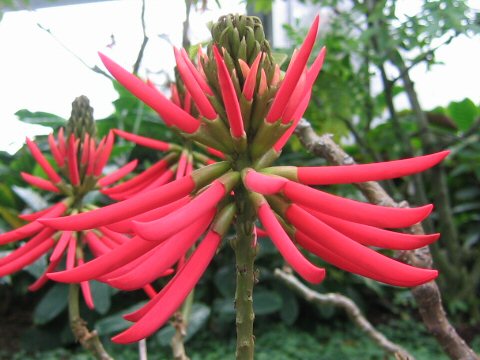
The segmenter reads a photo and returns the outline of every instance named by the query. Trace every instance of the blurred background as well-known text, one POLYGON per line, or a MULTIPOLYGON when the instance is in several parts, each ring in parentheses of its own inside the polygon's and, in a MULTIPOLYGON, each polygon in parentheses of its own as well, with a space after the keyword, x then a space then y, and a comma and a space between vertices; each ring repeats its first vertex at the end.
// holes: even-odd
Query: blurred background
MULTIPOLYGON (((406 200, 413 206, 432 202, 437 210, 423 225, 427 232, 442 232, 441 240, 431 248, 435 265, 441 272, 439 282, 448 316, 459 332, 478 352, 480 348, 480 158, 480 24, 480 1, 438 0, 323 0, 176 1, 0 0, 0 82, 2 130, 0 136, 0 228, 3 232, 19 225, 16 214, 45 207, 50 199, 23 184, 19 171, 40 172, 23 145, 26 136, 37 136, 41 143, 45 135, 62 126, 69 117, 73 99, 82 94, 90 99, 101 136, 113 127, 166 140, 173 136, 153 112, 108 78, 96 52, 104 52, 126 68, 148 78, 168 94, 168 84, 174 77, 173 45, 191 49, 210 38, 207 23, 226 13, 247 13, 261 17, 274 50, 288 54, 298 46, 317 12, 322 20, 316 47, 327 46, 327 57, 305 116, 318 133, 329 133, 360 163, 391 160, 447 149, 453 151, 445 163, 427 173, 381 184, 398 201, 406 200)), ((350 323, 345 313, 333 307, 317 307, 301 299, 274 279, 271 271, 283 262, 266 238, 258 258, 261 279, 256 291, 259 358, 298 359, 321 359, 381 359, 386 354, 350 323)), ((63 285, 54 284, 33 295, 26 288, 46 267, 41 260, 20 273, 0 279, 0 358, 83 359, 65 325, 66 305, 63 285)), ((387 286, 327 266, 329 274, 326 281, 314 289, 323 293, 333 291, 349 296, 379 329, 421 359, 446 359, 432 336, 423 327, 411 291, 387 286)), ((187 346, 194 359, 225 359, 224 354, 231 352, 234 337, 232 293, 234 289, 233 253, 223 251, 198 286, 187 346)), ((143 293, 119 293, 98 283, 96 294, 97 312, 85 312, 85 318, 107 338, 126 326, 119 315, 145 299, 143 293)), ((136 157, 147 164, 155 160, 156 154, 123 142, 114 155, 113 169, 136 157)), ((295 137, 284 151, 282 164, 325 164, 307 152, 295 137)), ((149 340, 151 359, 170 358, 169 342, 173 329, 170 325, 149 340)), ((354 186, 336 186, 330 191, 353 198, 364 199, 354 186)), ((120 359, 136 358, 136 347, 116 347, 107 342, 120 359)))

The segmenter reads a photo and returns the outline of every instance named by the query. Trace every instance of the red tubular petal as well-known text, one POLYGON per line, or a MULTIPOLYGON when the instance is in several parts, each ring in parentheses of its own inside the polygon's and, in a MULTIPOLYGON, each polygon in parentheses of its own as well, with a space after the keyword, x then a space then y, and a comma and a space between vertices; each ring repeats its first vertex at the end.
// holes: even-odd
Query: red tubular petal
POLYGON ((116 200, 123 200, 131 197, 138 194, 150 191, 157 188, 162 186, 170 182, 174 177, 175 171, 171 168, 162 173, 158 178, 151 182, 146 186, 140 189, 134 189, 126 193, 111 195, 109 196, 116 200))
POLYGON ((339 232, 363 245, 372 246, 388 249, 399 250, 413 250, 430 244, 438 240, 440 234, 420 235, 413 235, 390 231, 366 225, 356 223, 337 218, 309 208, 303 209, 339 232))
MULTIPOLYGON (((102 275, 113 271, 144 254, 158 245, 158 242, 145 241, 139 237, 134 237, 127 242, 96 258, 80 266, 75 267, 72 270, 53 273, 48 274, 48 277, 53 280, 60 282, 80 282, 94 279, 102 275)), ((88 240, 89 244, 94 241, 88 240)))
POLYGON ((191 158, 189 158, 187 162, 186 168, 185 171, 185 176, 189 176, 193 171, 194 170, 193 167, 193 159, 191 158))
POLYGON ((100 239, 101 242, 105 244, 108 248, 112 249, 118 246, 118 243, 114 241, 110 238, 106 236, 102 236, 100 239))
POLYGON ((220 235, 210 231, 190 258, 180 272, 178 272, 165 288, 150 301, 155 303, 140 320, 127 330, 116 336, 112 340, 117 343, 130 343, 141 339, 147 337, 168 321, 171 316, 188 295, 200 278, 213 257, 220 243, 220 235))
POLYGON ((45 172, 52 182, 55 184, 61 181, 60 177, 47 160, 43 155, 37 145, 28 138, 26 138, 26 142, 29 149, 32 155, 45 172))
POLYGON ((30 184, 44 190, 54 192, 59 192, 59 189, 49 181, 21 171, 21 175, 24 180, 25 181, 30 184))
POLYGON ((64 127, 60 128, 58 135, 58 148, 63 158, 67 157, 66 156, 67 149, 66 148, 66 143, 64 135, 64 127))
POLYGON ((258 237, 267 237, 269 236, 267 232, 265 230, 258 227, 255 227, 255 230, 258 237))
POLYGON ((49 279, 46 274, 49 272, 54 271, 58 265, 60 261, 60 259, 59 259, 54 262, 50 262, 45 271, 37 280, 28 287, 28 290, 32 292, 38 291, 41 288, 47 283, 49 279))
POLYGON ((149 284, 148 284, 143 287, 144 292, 146 293, 149 298, 151 298, 155 297, 157 293, 153 287, 149 284))
POLYGON ((245 79, 247 79, 250 72, 250 68, 249 66, 244 60, 240 59, 238 60, 240 67, 241 71, 244 78, 245 79))
POLYGON ((48 139, 49 144, 52 155, 53 155, 56 162, 59 167, 63 167, 64 163, 64 158, 61 153, 59 149, 56 144, 53 134, 49 134, 48 139))
POLYGON ((225 159, 225 154, 218 150, 211 147, 206 147, 207 152, 215 156, 220 158, 221 159, 225 159))
POLYGON ((293 115, 293 122, 291 126, 287 130, 279 139, 275 144, 273 148, 276 152, 280 152, 285 145, 288 141, 292 134, 294 133, 295 129, 307 108, 308 107, 311 95, 311 92, 307 92, 304 97, 299 104, 298 107, 293 115))
POLYGON ((289 181, 284 188, 285 195, 294 202, 346 220, 368 225, 385 228, 401 228, 410 226, 419 222, 426 218, 432 210, 433 206, 429 205, 416 208, 401 208, 387 207, 365 203, 343 198, 333 195, 293 182, 289 181))
POLYGON ((141 288, 156 279, 167 270, 171 267, 182 257, 201 235, 206 229, 212 220, 215 214, 215 210, 211 210, 210 213, 206 214, 186 228, 170 238, 155 253, 134 269, 127 273, 117 278, 109 279, 109 284, 122 290, 133 290, 141 288))
POLYGON ((184 105, 183 108, 186 112, 190 113, 191 111, 191 100, 192 98, 190 92, 187 90, 189 89, 185 89, 184 105))
MULTIPOLYGON (((85 302, 88 308, 93 310, 94 308, 94 304, 90 286, 88 282, 81 282, 80 285, 85 302)), ((84 262, 83 258, 79 258, 78 260, 78 264, 79 266, 84 264, 84 262)))
POLYGON ((182 153, 178 162, 178 165, 175 177, 177 179, 183 177, 185 174, 186 167, 188 158, 187 155, 188 154, 182 153))
POLYGON ((245 185, 249 190, 263 194, 268 195, 274 194, 282 191, 288 180, 282 177, 278 176, 270 176, 259 173, 253 170, 248 170, 245 179, 245 185))
POLYGON ((261 74, 259 87, 258 92, 261 97, 267 89, 267 80, 266 75, 264 69, 261 69, 261 74))
POLYGON ((93 175, 95 165, 96 155, 96 147, 95 140, 92 138, 91 137, 89 144, 89 155, 86 173, 86 175, 93 175))
POLYGON ((90 282, 81 282, 80 285, 85 303, 89 309, 93 310, 95 308, 92 295, 91 290, 89 283, 90 282))
POLYGON ((99 179, 98 184, 99 186, 104 187, 109 185, 119 180, 134 170, 138 163, 138 160, 134 160, 121 167, 115 171, 110 173, 99 179))
POLYGON ((117 232, 113 231, 106 227, 100 227, 99 230, 106 236, 112 240, 118 245, 122 244, 130 240, 130 238, 117 232))
POLYGON ((179 107, 183 106, 182 105, 181 102, 176 85, 172 83, 170 86, 171 92, 171 97, 173 102, 179 107))
POLYGON ((311 93, 312 87, 323 65, 324 60, 327 48, 323 47, 314 62, 308 71, 306 76, 306 80, 304 90, 296 108, 295 109, 292 114, 285 114, 282 116, 285 121, 293 120, 293 122, 289 129, 284 133, 274 146, 275 151, 279 152, 287 142, 293 133, 295 129, 306 110, 309 104, 311 93))
POLYGON ((267 203, 263 203, 258 210, 258 215, 261 222, 265 228, 271 239, 279 251, 290 266, 306 280, 312 283, 317 284, 324 280, 325 274, 325 269, 316 267, 306 259, 296 247, 278 221, 267 203))
POLYGON ((72 232, 70 231, 66 231, 64 232, 63 232, 60 238, 56 244, 52 253, 50 257, 50 261, 53 262, 60 260, 66 248, 69 243, 70 239, 72 236, 72 232))
POLYGON ((359 266, 354 262, 350 262, 341 256, 330 250, 319 242, 314 240, 301 231, 297 230, 295 235, 295 239, 299 245, 303 247, 306 250, 314 254, 330 264, 333 264, 337 267, 343 270, 357 274, 362 276, 371 278, 375 280, 382 281, 379 279, 384 279, 384 277, 380 277, 375 273, 367 270, 359 266))
POLYGON ((77 159, 77 153, 78 149, 77 144, 73 135, 70 135, 68 143, 68 165, 69 175, 71 183, 75 186, 79 184, 80 182, 79 172, 78 168, 77 159))
POLYGON ((271 81, 270 86, 274 87, 275 86, 279 83, 280 79, 280 68, 278 64, 275 64, 274 74, 271 81))
MULTIPOLYGON (((28 224, 6 233, 0 234, 0 245, 4 245, 8 243, 22 239, 31 236, 36 233, 44 229, 46 226, 39 222, 39 219, 33 222, 28 224)), ((50 208, 40 217, 55 217, 59 216, 65 212, 66 208, 65 204, 62 202, 56 204, 50 208)))
MULTIPOLYGON (((249 69, 248 74, 246 77, 244 73, 244 76, 246 79, 244 83, 243 91, 242 92, 245 97, 248 101, 252 100, 254 92, 256 86, 256 82, 258 70, 258 67, 262 58, 263 54, 262 52, 259 52, 252 65, 251 69, 249 69)), ((242 67, 242 71, 243 73, 243 69, 242 67)))
MULTIPOLYGON (((0 277, 10 274, 19 270, 34 262, 44 254, 53 246, 54 242, 53 238, 47 238, 47 239, 23 254, 16 257, 10 261, 1 266, 0 267, 0 277)), ((2 259, 3 260, 13 254, 13 253, 2 259)), ((16 251, 23 249, 21 248, 16 251)))
POLYGON ((102 193, 109 195, 118 192, 123 192, 128 191, 137 186, 141 185, 141 187, 145 186, 160 174, 163 173, 164 169, 168 166, 168 162, 165 160, 160 160, 146 170, 132 178, 114 187, 107 189, 102 190, 102 193))
POLYGON ((209 188, 197 196, 189 203, 181 208, 162 218, 149 222, 133 222, 133 227, 137 234, 146 240, 155 241, 168 237, 183 228, 185 224, 189 224, 216 206, 221 199, 225 196, 225 187, 220 181, 214 181, 209 188))
POLYGON ((52 236, 55 231, 51 229, 44 229, 39 232, 36 236, 32 237, 29 241, 19 248, 15 250, 8 255, 0 259, 0 267, 11 262, 20 257, 24 256, 35 249, 37 247, 41 245, 46 242, 49 237, 52 236))
POLYGON ((89 134, 87 133, 86 133, 82 142, 81 143, 82 151, 81 160, 81 164, 83 165, 87 164, 88 160, 89 160, 90 138, 89 134))
POLYGON ((46 225, 57 229, 77 231, 105 225, 125 219, 142 213, 177 200, 189 194, 196 186, 191 176, 188 176, 175 181, 153 190, 139 194, 135 197, 101 208, 72 216, 52 219, 39 220, 46 225))
POLYGON ((138 78, 121 67, 103 54, 99 53, 100 56, 104 64, 112 75, 124 86, 136 96, 161 115, 165 119, 184 132, 189 133, 193 133, 200 127, 200 122, 182 109, 170 101, 158 91, 151 88, 138 78))
POLYGON ((166 215, 190 202, 191 198, 192 197, 188 196, 183 198, 166 205, 157 208, 133 217, 127 219, 122 221, 107 225, 108 228, 114 231, 124 233, 133 233, 132 220, 147 222, 158 219, 166 215))
POLYGON ((337 166, 307 167, 298 167, 298 178, 300 183, 314 185, 339 184, 357 182, 376 181, 397 178, 421 172, 438 164, 449 154, 449 150, 426 155, 400 160, 368 164, 337 166))
POLYGON ((68 245, 67 255, 66 262, 66 270, 71 270, 75 265, 76 255, 76 251, 77 241, 76 236, 71 236, 68 245))
POLYGON ((306 37, 302 46, 298 52, 296 57, 291 63, 289 67, 274 99, 271 107, 267 115, 266 120, 271 123, 279 120, 298 81, 307 62, 315 41, 319 22, 319 16, 317 15, 306 37))
POLYGON ((110 131, 105 142, 105 144, 100 154, 96 155, 96 161, 94 169, 94 175, 96 176, 100 176, 104 167, 106 164, 113 148, 114 139, 114 135, 112 131, 110 131))
POLYGON ((24 214, 18 215, 19 218, 23 220, 31 222, 36 220, 44 215, 48 212, 52 210, 55 205, 52 206, 39 211, 27 214, 24 214))
POLYGON ((201 115, 208 119, 212 120, 218 117, 215 110, 202 89, 196 79, 190 71, 188 67, 180 53, 175 47, 174 49, 174 54, 178 70, 186 88, 187 88, 195 102, 196 105, 201 115))
POLYGON ((126 132, 118 129, 113 129, 114 133, 119 136, 127 140, 135 143, 139 145, 162 151, 166 151, 170 149, 170 144, 165 142, 138 135, 126 132))
POLYGON ((377 275, 377 280, 397 286, 416 286, 432 280, 437 277, 438 273, 436 270, 417 268, 391 259, 378 253, 354 241, 330 227, 296 205, 291 205, 286 213, 288 220, 296 227, 307 235, 318 240, 319 243, 337 255, 349 262, 357 265, 357 266, 377 275))
POLYGON ((213 92, 203 77, 197 70, 191 61, 186 52, 184 48, 183 47, 180 51, 183 59, 188 68, 193 76, 194 76, 196 81, 203 91, 204 92, 209 95, 212 96, 214 95, 213 92))
POLYGON ((304 97, 304 94, 309 91, 306 89, 307 75, 307 71, 306 67, 305 67, 296 85, 294 90, 291 95, 286 106, 281 118, 282 118, 282 124, 286 124, 293 120, 293 116, 301 101, 304 97))
POLYGON ((245 136, 245 133, 242 115, 235 89, 224 61, 216 46, 213 46, 214 55, 217 66, 218 79, 226 112, 226 114, 230 127, 230 131, 233 137, 238 138, 245 136))
MULTIPOLYGON (((157 256, 159 249, 163 247, 165 243, 160 243, 159 245, 148 251, 144 253, 140 256, 133 260, 121 266, 110 272, 108 272, 97 278, 100 281, 102 281, 110 285, 109 280, 110 279, 116 278, 126 274, 142 264, 146 261, 153 256, 157 256)), ((110 253, 110 250, 106 251, 110 253)))
POLYGON ((88 246, 91 251, 95 257, 99 257, 109 252, 110 252, 111 249, 101 241, 95 233, 91 231, 87 231, 89 232, 85 232, 85 238, 88 246))

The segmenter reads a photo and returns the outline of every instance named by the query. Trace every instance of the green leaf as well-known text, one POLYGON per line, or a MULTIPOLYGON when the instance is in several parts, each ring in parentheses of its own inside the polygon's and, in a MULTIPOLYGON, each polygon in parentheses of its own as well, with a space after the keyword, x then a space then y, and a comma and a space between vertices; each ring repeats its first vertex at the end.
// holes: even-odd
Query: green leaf
POLYGON ((132 323, 124 319, 123 315, 137 310, 145 305, 148 301, 143 301, 132 306, 122 311, 109 316, 102 319, 95 324, 95 328, 101 336, 112 334, 126 329, 132 325, 132 323))
POLYGON ((14 195, 11 189, 4 183, 0 183, 0 204, 6 207, 16 207, 16 203, 14 195))
POLYGON ((29 188, 25 188, 17 186, 13 186, 13 190, 29 207, 35 211, 38 211, 48 207, 48 203, 44 200, 40 194, 33 190, 29 188))
POLYGON ((96 281, 91 281, 90 283, 93 299, 95 306, 95 310, 102 315, 107 313, 110 308, 111 304, 111 297, 110 290, 109 286, 103 283, 96 281))
POLYGON ((216 272, 214 276, 214 283, 219 291, 224 297, 230 299, 234 297, 235 291, 235 271, 234 267, 229 265, 225 265, 216 272))
POLYGON ((474 104, 470 99, 466 98, 459 102, 452 102, 448 105, 447 110, 448 114, 455 122, 458 126, 460 130, 464 131, 468 130, 473 123, 479 115, 479 111, 475 104, 474 104))
POLYGON ((194 336, 206 323, 209 317, 210 317, 211 311, 210 307, 204 304, 200 303, 193 303, 192 308, 188 321, 187 333, 185 339, 185 343, 194 336))
POLYGON ((299 308, 298 301, 295 295, 289 290, 285 288, 281 288, 280 293, 282 300, 282 306, 280 312, 281 319, 288 325, 294 324, 299 314, 299 308))
POLYGON ((24 332, 21 339, 21 349, 27 351, 39 351, 53 349, 61 346, 61 337, 57 334, 48 329, 32 328, 24 332))
MULTIPOLYGON (((207 305, 199 303, 194 303, 188 320, 187 332, 184 341, 185 343, 189 341, 205 324, 210 316, 211 310, 207 305)), ((155 337, 156 342, 161 346, 166 347, 170 346, 171 340, 175 333, 174 327, 170 324, 168 324, 159 331, 155 337)))
POLYGON ((46 324, 60 314, 67 306, 68 292, 69 285, 61 284, 55 284, 45 295, 34 310, 33 319, 35 324, 40 325, 46 324))
POLYGON ((36 124, 45 126, 55 128, 65 125, 66 120, 56 115, 44 112, 32 112, 28 110, 24 109, 16 112, 15 115, 18 116, 19 120, 26 123, 32 124, 36 124))
POLYGON ((278 293, 268 290, 261 289, 257 289, 254 293, 254 308, 255 314, 260 315, 265 315, 273 313, 279 311, 282 307, 283 302, 282 299, 278 293))
POLYGON ((33 276, 38 279, 41 275, 42 276, 47 266, 47 261, 46 256, 43 256, 39 258, 39 259, 29 266, 24 269, 33 276))

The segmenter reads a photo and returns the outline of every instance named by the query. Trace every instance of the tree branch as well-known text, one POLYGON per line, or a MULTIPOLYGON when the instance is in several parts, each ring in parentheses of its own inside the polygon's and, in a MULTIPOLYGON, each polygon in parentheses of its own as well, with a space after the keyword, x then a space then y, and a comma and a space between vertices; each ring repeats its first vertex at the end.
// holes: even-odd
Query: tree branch
POLYGON ((136 60, 133 67, 133 74, 137 74, 141 64, 146 46, 149 40, 146 33, 145 14, 145 0, 142 0, 141 19, 142 28, 143 36, 143 40, 136 60))
MULTIPOLYGON (((427 328, 435 337, 443 349, 452 359, 475 360, 480 359, 458 334, 447 318, 442 302, 440 291, 435 281, 431 282, 412 288, 412 293, 417 303, 423 322, 427 328)), ((296 129, 296 134, 305 148, 311 152, 326 159, 329 163, 339 165, 350 165, 356 162, 333 141, 330 135, 317 135, 307 120, 302 119, 296 129)), ((371 203, 394 207, 403 206, 407 204, 397 204, 376 181, 355 184, 371 203)), ((432 267, 432 259, 428 246, 412 251, 404 251, 397 253, 402 260, 419 267, 432 267)), ((420 235, 424 233, 422 225, 417 224, 407 229, 409 233, 420 235)))
POLYGON ((45 27, 41 24, 37 22, 37 26, 41 29, 47 33, 64 49, 72 55, 85 66, 89 69, 108 78, 108 79, 113 80, 113 77, 112 77, 106 72, 97 66, 91 66, 88 64, 79 56, 74 52, 67 46, 57 37, 53 34, 51 30, 45 27))
POLYGON ((332 305, 343 309, 354 323, 374 341, 378 345, 385 351, 394 355, 399 360, 414 360, 413 356, 400 346, 392 342, 388 339, 380 332, 367 320, 358 307, 351 299, 343 295, 336 293, 321 294, 309 288, 297 279, 294 275, 277 268, 274 272, 274 276, 281 281, 296 293, 309 302, 320 305, 332 305))

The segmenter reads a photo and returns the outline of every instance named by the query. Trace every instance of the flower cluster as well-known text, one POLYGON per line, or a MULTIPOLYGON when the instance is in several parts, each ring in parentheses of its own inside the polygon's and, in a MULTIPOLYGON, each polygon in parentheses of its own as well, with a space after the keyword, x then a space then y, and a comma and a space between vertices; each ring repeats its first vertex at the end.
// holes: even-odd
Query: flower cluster
MULTIPOLYGON (((98 278, 126 289, 142 287, 166 271, 190 249, 197 245, 192 254, 166 286, 144 307, 124 317, 136 324, 114 338, 119 343, 133 342, 150 335, 167 321, 193 288, 214 256, 231 224, 235 224, 237 239, 232 243, 237 259, 237 309, 251 308, 253 281, 253 261, 256 250, 255 221, 259 220, 287 263, 307 281, 318 284, 325 278, 325 270, 311 263, 299 249, 305 249, 337 267, 389 284, 400 286, 415 286, 434 279, 438 273, 434 270, 416 268, 389 258, 370 248, 411 249, 423 246, 437 240, 438 234, 419 236, 398 233, 385 229, 406 227, 423 220, 433 210, 431 205, 415 208, 392 208, 368 204, 332 195, 310 186, 390 179, 421 172, 441 161, 448 153, 444 152, 411 159, 364 165, 325 167, 272 167, 308 105, 312 87, 325 58, 325 48, 320 51, 311 66, 306 66, 315 41, 319 20, 317 16, 300 49, 294 55, 285 73, 281 73, 272 56, 259 20, 253 17, 235 15, 222 17, 211 29, 213 40, 195 66, 183 51, 174 51, 180 77, 188 95, 181 104, 173 92, 173 102, 102 54, 101 59, 112 75, 135 95, 160 114, 167 124, 182 133, 184 137, 222 153, 225 160, 201 168, 164 185, 126 197, 122 201, 100 209, 67 217, 44 219, 40 221, 51 228, 73 231, 102 227, 114 228, 120 225, 135 235, 106 254, 73 269, 49 274, 53 280, 65 282, 80 282, 98 278), (119 276, 117 270, 126 268, 130 271, 119 276)), ((240 311, 236 330, 247 335, 254 317, 247 311, 240 311)), ((248 340, 242 339, 237 351, 247 347, 248 340)))
MULTIPOLYGON (((129 237, 104 227, 87 231, 76 232, 70 231, 57 231, 42 224, 42 219, 91 211, 91 205, 82 203, 84 196, 94 189, 103 189, 119 180, 131 172, 135 167, 137 162, 133 161, 106 176, 102 176, 102 171, 108 160, 114 143, 113 132, 98 142, 94 139, 95 129, 90 106, 87 97, 79 97, 74 101, 71 119, 66 126, 67 132, 61 127, 56 140, 52 133, 48 137, 49 146, 58 170, 55 170, 42 153, 36 143, 27 138, 27 145, 33 157, 47 175, 46 179, 26 173, 21 174, 26 182, 40 189, 58 194, 61 198, 56 204, 38 212, 19 216, 29 224, 0 235, 0 245, 11 243, 30 238, 25 244, 4 257, 0 259, 0 276, 11 274, 29 265, 50 251, 49 264, 44 274, 35 281, 29 288, 32 292, 40 289, 48 280, 46 273, 55 271, 65 257, 65 268, 69 270, 84 263, 84 245, 86 244, 93 255, 100 256, 127 241, 129 237)), ((81 287, 87 307, 94 308, 92 296, 88 282, 82 282, 81 287)), ((146 289, 152 297, 156 293, 148 285, 146 289)))

